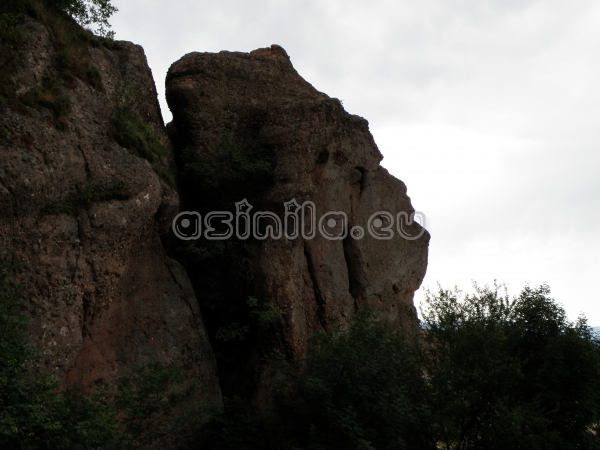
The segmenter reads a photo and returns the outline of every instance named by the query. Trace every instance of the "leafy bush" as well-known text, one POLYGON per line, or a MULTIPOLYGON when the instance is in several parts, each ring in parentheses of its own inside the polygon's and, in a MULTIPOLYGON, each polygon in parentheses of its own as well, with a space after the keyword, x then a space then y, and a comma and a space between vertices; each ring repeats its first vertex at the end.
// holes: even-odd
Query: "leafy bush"
POLYGON ((217 415, 202 430, 199 448, 260 450, 291 449, 299 450, 358 449, 364 450, 385 449, 435 449, 435 443, 429 433, 429 409, 425 406, 426 386, 413 343, 406 341, 399 329, 387 323, 379 323, 370 309, 366 308, 357 312, 346 329, 337 324, 330 332, 313 335, 307 358, 302 361, 290 361, 278 352, 270 361, 275 367, 273 384, 276 394, 275 408, 270 415, 264 416, 247 402, 235 397, 227 399, 223 413, 217 415))
POLYGON ((511 300, 496 287, 477 289, 476 294, 463 296, 459 291, 441 291, 435 295, 429 293, 424 314, 423 332, 418 340, 406 341, 397 328, 374 320, 373 313, 367 309, 359 311, 346 329, 338 326, 330 332, 315 335, 305 361, 291 362, 280 356, 275 386, 279 394, 274 416, 267 420, 243 404, 213 422, 207 434, 224 449, 230 443, 251 449, 249 428, 268 429, 270 438, 260 444, 267 449, 435 449, 457 450, 534 449, 600 449, 600 343, 582 316, 576 323, 568 323, 564 310, 549 297, 549 288, 544 285, 536 288, 525 287, 518 297, 511 300))
POLYGON ((199 445, 191 446, 190 450, 202 449, 221 450, 269 450, 274 448, 273 443, 272 430, 255 410, 238 397, 225 398, 223 411, 214 413, 214 418, 202 428, 198 437, 199 445))
POLYGON ((162 172, 161 174, 161 178, 170 186, 175 189, 177 188, 177 184, 176 183, 175 178, 171 173, 167 172, 162 172))
POLYGON ((97 26, 95 33, 102 37, 113 38, 114 32, 108 30, 111 26, 108 20, 118 9, 112 5, 109 0, 3 0, 0 4, 0 12, 4 12, 13 14, 24 13, 39 15, 41 9, 43 9, 69 17, 82 27, 97 26))
POLYGON ((315 335, 306 360, 302 365, 292 364, 280 384, 282 395, 280 416, 285 418, 284 426, 290 427, 286 434, 291 435, 293 443, 290 447, 314 450, 339 449, 388 450, 436 448, 428 433, 430 412, 425 403, 426 386, 419 365, 414 346, 405 340, 400 329, 389 324, 376 321, 374 314, 368 307, 357 311, 347 329, 337 326, 330 332, 315 335))
MULTIPOLYGON (((274 384, 278 395, 273 417, 265 419, 245 401, 233 396, 227 399, 225 409, 200 430, 190 448, 263 450, 394 449, 576 449, 591 450, 600 448, 600 342, 582 317, 570 324, 563 309, 549 296, 549 287, 545 285, 535 288, 526 287, 513 301, 496 288, 477 288, 473 296, 445 290, 427 296, 422 335, 408 341, 397 327, 379 321, 368 307, 358 311, 347 326, 336 325, 328 332, 314 335, 305 361, 291 362, 280 356, 274 384)), ((99 449, 170 448, 174 436, 181 436, 201 413, 190 407, 187 415, 180 415, 196 385, 185 385, 178 369, 155 363, 142 366, 93 395, 57 391, 58 380, 32 370, 37 355, 26 339, 27 323, 20 304, 20 287, 12 281, 15 257, 6 251, 0 265, 0 447, 14 449, 99 449)), ((266 326, 279 315, 277 311, 250 298, 246 303, 255 324, 266 326)))
POLYGON ((243 325, 237 322, 233 322, 226 326, 220 327, 215 334, 215 339, 225 342, 229 342, 238 340, 243 341, 252 330, 252 325, 262 329, 268 328, 276 320, 281 317, 282 312, 270 303, 264 303, 261 310, 258 309, 256 297, 250 296, 246 302, 250 309, 249 315, 253 322, 246 321, 243 325))
POLYGON ((146 159, 151 163, 154 162, 155 156, 167 156, 166 150, 156 136, 151 126, 146 124, 139 116, 131 119, 125 119, 118 121, 114 119, 111 120, 111 132, 116 141, 122 146, 130 150, 135 154, 146 159))
POLYGON ((533 448, 556 449, 600 449, 598 434, 600 418, 600 344, 582 316, 575 325, 567 321, 564 310, 550 298, 548 285, 535 288, 525 287, 519 297, 511 301, 507 295, 501 295, 499 288, 477 288, 475 294, 462 296, 459 291, 440 290, 437 295, 428 294, 424 320, 425 330, 424 364, 431 393, 428 404, 434 413, 434 436, 448 449, 526 449, 533 448))
POLYGON ((136 367, 116 380, 116 391, 113 397, 115 408, 119 413, 119 417, 123 432, 127 437, 130 444, 137 448, 150 448, 158 443, 162 444, 161 448, 170 448, 173 440, 177 439, 190 428, 190 424, 201 412, 201 406, 193 404, 193 395, 198 387, 198 382, 185 382, 180 366, 170 366, 157 362, 151 362, 136 367))
POLYGON ((118 9, 111 4, 109 0, 45 0, 46 4, 57 9, 65 12, 75 19, 79 25, 86 27, 93 25, 98 25, 95 31, 99 36, 113 38, 115 33, 108 30, 111 26, 108 20, 118 9))

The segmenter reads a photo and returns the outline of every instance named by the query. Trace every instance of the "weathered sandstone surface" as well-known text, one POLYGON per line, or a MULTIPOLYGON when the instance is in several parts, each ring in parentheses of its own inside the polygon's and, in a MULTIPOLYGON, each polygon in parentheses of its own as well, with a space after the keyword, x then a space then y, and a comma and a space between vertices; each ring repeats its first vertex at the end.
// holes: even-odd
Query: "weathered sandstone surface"
MULTIPOLYGON (((296 73, 285 50, 276 45, 248 53, 230 52, 188 54, 172 65, 167 75, 167 95, 180 148, 191 148, 203 157, 212 155, 224 134, 236 138, 260 133, 276 156, 274 183, 262 199, 261 210, 276 212, 283 221, 284 215, 283 204, 294 199, 300 204, 309 200, 316 205, 316 223, 327 212, 344 212, 348 219, 346 232, 359 225, 366 235, 358 240, 349 235, 339 240, 326 239, 319 231, 314 238, 270 239, 254 243, 257 249, 251 262, 254 275, 255 291, 260 302, 269 302, 284 313, 275 327, 265 331, 257 338, 255 364, 261 355, 275 348, 295 357, 301 357, 307 349, 309 336, 328 327, 330 316, 346 321, 353 311, 368 302, 383 318, 401 324, 409 332, 415 324, 414 291, 419 288, 426 271, 429 234, 417 224, 404 224, 405 233, 419 239, 404 239, 397 230, 397 213, 414 213, 403 182, 390 175, 380 164, 382 157, 370 133, 366 119, 346 113, 339 101, 319 92, 296 73), (386 227, 386 214, 372 217, 376 212, 389 212, 394 219, 392 240, 374 239, 368 231, 369 220, 380 219, 386 227)), ((255 374, 257 402, 263 395, 261 388, 267 378, 266 369, 257 368, 255 374)), ((340 220, 330 231, 342 237, 344 223, 340 220)))
MULTIPOLYGON (((304 356, 311 334, 330 328, 332 319, 346 323, 354 311, 368 304, 383 318, 400 325, 410 334, 416 324, 413 297, 426 272, 429 234, 417 224, 405 221, 414 211, 404 185, 379 165, 382 158, 363 118, 346 113, 340 102, 316 90, 295 71, 285 50, 278 46, 248 52, 190 53, 172 65, 167 75, 167 99, 173 114, 171 141, 166 135, 152 75, 141 47, 128 43, 88 46, 90 62, 99 72, 96 85, 80 75, 64 74, 66 53, 60 53, 50 28, 31 18, 24 18, 25 41, 13 79, 21 105, 0 104, 0 246, 13 249, 15 261, 21 261, 15 278, 22 286, 31 339, 41 352, 40 368, 63 378, 63 386, 89 387, 111 380, 137 363, 157 361, 184 366, 186 377, 200 382, 200 400, 222 406, 222 389, 253 395, 255 403, 269 409, 269 368, 263 357, 276 349, 295 359, 304 356), (237 323, 239 335, 219 348, 219 328, 228 321, 204 323, 203 317, 218 317, 207 309, 210 287, 183 257, 184 266, 166 254, 182 255, 170 233, 172 221, 183 206, 204 201, 184 182, 179 193, 170 185, 178 169, 187 175, 185 148, 205 162, 236 145, 252 159, 257 143, 270 151, 269 181, 252 211, 274 212, 282 223, 292 224, 283 205, 290 201, 313 206, 298 237, 232 240, 239 250, 231 270, 244 271, 244 286, 238 293, 250 321, 237 323), (124 104, 151 129, 166 151, 147 160, 118 144, 111 121, 124 104), (256 316, 270 310, 266 304, 282 312, 272 324, 258 326, 256 316), (247 296, 258 298, 258 306, 246 305, 247 296), (375 239, 371 234, 392 235, 392 239, 375 239)), ((191 249, 203 258, 213 250, 208 246, 191 249)), ((242 201, 251 187, 241 187, 237 201, 242 201)))
POLYGON ((60 95, 69 97, 71 112, 64 117, 62 127, 57 127, 51 109, 35 106, 19 110, 4 107, 0 135, 0 245, 14 249, 16 258, 22 262, 17 277, 23 288, 26 311, 30 318, 31 339, 44 355, 42 367, 64 378, 64 385, 90 386, 103 381, 110 381, 120 372, 138 362, 158 361, 183 365, 188 377, 201 380, 203 399, 216 404, 222 402, 213 353, 207 338, 198 304, 187 274, 180 264, 166 256, 158 235, 167 231, 179 207, 178 193, 159 176, 173 167, 172 149, 165 133, 153 79, 142 48, 128 42, 118 42, 120 49, 89 47, 91 59, 100 72, 103 87, 95 89, 78 78, 64 83, 56 67, 57 53, 50 31, 39 22, 26 18, 26 43, 22 53, 22 63, 14 78, 18 94, 25 94, 50 79, 59 80, 60 95), (142 99, 135 110, 167 149, 168 156, 158 157, 152 164, 121 147, 110 134, 110 117, 114 110, 117 90, 139 84, 142 99), (71 213, 48 213, 48 206, 89 195, 87 204, 73 208, 71 213), (129 199, 103 199, 91 193, 126 192, 129 199))

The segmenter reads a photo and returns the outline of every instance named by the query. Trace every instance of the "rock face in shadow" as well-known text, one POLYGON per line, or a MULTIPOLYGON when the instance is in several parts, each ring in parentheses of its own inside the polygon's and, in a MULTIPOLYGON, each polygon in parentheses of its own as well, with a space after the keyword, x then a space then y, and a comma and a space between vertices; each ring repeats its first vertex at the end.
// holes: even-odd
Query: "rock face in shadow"
POLYGON ((165 133, 153 79, 142 48, 129 42, 121 42, 112 50, 103 46, 89 47, 90 60, 98 70, 101 83, 94 87, 76 77, 65 78, 57 68, 57 53, 50 30, 33 19, 25 18, 26 37, 19 69, 13 78, 18 95, 34 97, 32 105, 15 108, 3 105, 0 143, 0 245, 13 248, 17 259, 22 262, 17 279, 23 286, 25 304, 30 320, 31 339, 44 355, 42 367, 64 378, 63 384, 87 387, 113 378, 137 362, 158 361, 183 365, 188 377, 201 380, 203 400, 217 405, 222 403, 214 359, 191 284, 181 265, 167 257, 158 236, 168 230, 179 207, 178 193, 162 179, 174 166, 171 146, 165 133), (140 98, 130 106, 133 111, 152 131, 166 150, 163 155, 156 155, 152 163, 119 145, 110 130, 110 122, 119 93, 136 86, 140 98), (68 99, 71 110, 57 121, 55 112, 32 93, 51 82, 55 97, 68 99))
MULTIPOLYGON (((172 65, 167 74, 167 100, 173 113, 173 125, 177 133, 180 148, 191 148, 204 158, 210 158, 219 149, 218 144, 225 134, 235 140, 243 140, 245 136, 260 135, 275 154, 274 183, 261 199, 260 210, 275 212, 284 224, 284 203, 294 200, 299 204, 310 201, 317 207, 314 216, 317 231, 313 238, 310 234, 310 213, 305 222, 304 237, 257 240, 251 240, 256 249, 251 262, 254 275, 254 289, 260 303, 269 302, 283 312, 275 327, 259 332, 250 366, 256 367, 261 356, 276 348, 294 357, 301 357, 307 349, 309 336, 328 327, 332 315, 345 323, 353 311, 368 302, 383 318, 402 325, 409 333, 415 325, 414 291, 419 288, 426 271, 429 234, 417 224, 408 220, 414 211, 403 182, 395 178, 379 165, 382 157, 370 133, 366 119, 347 113, 338 100, 319 92, 296 73, 285 50, 276 45, 248 53, 230 52, 188 54, 172 65), (386 236, 392 234, 392 239, 376 239, 373 235, 386 236), (325 238, 327 232, 336 239, 325 238)), ((254 374, 256 402, 260 403, 265 396, 266 368, 259 367, 254 374)), ((245 198, 242 190, 239 201, 245 198)))

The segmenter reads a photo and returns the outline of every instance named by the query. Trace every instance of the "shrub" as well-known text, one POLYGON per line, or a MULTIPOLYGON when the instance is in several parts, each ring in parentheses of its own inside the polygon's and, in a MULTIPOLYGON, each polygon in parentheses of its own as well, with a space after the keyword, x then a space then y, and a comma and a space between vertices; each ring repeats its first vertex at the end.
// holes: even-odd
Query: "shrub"
POLYGON ((97 26, 95 33, 102 37, 113 38, 114 32, 108 30, 111 26, 108 20, 118 9, 111 4, 109 0, 3 0, 0 4, 0 12, 17 13, 28 13, 34 15, 39 16, 44 9, 53 13, 65 16, 73 20, 82 27, 97 26))
POLYGON ((181 367, 157 362, 151 362, 144 364, 138 365, 115 381, 116 391, 111 397, 118 412, 122 430, 131 445, 137 448, 151 448, 160 442, 162 448, 172 447, 172 442, 182 437, 192 426, 191 422, 201 413, 201 405, 194 404, 193 395, 199 386, 198 382, 185 382, 181 367))
POLYGON ((164 171, 161 174, 161 178, 171 187, 176 189, 177 187, 176 183, 175 178, 171 173, 164 171))
POLYGON ((425 406, 425 385, 413 345, 406 341, 399 328, 377 321, 373 312, 367 307, 356 312, 347 329, 337 326, 330 332, 315 335, 306 359, 300 366, 293 364, 280 380, 281 404, 280 416, 285 417, 286 434, 291 435, 295 447, 314 450, 339 449, 434 449, 435 444, 428 435, 430 410, 425 406))
POLYGON ((274 321, 281 317, 282 312, 270 303, 263 303, 262 309, 258 309, 256 297, 250 296, 246 302, 250 309, 249 315, 251 320, 244 320, 242 325, 237 322, 233 322, 228 325, 219 327, 215 334, 215 339, 223 342, 242 341, 246 339, 251 332, 253 328, 265 329, 271 326, 274 321))
POLYGON ((113 118, 111 121, 111 132, 116 141, 122 146, 130 150, 136 155, 148 160, 150 163, 154 162, 155 156, 167 157, 167 152, 156 136, 151 126, 147 124, 138 116, 130 119, 125 119, 117 120, 113 118))
POLYGON ((260 135, 237 139, 231 134, 224 134, 220 139, 210 155, 201 155, 193 149, 185 148, 182 152, 182 163, 183 169, 181 173, 182 182, 185 192, 194 192, 194 199, 187 199, 194 204, 189 205, 202 213, 210 211, 221 210, 234 211, 234 203, 247 198, 250 203, 254 205, 260 202, 262 196, 273 183, 273 174, 276 162, 275 158, 265 139, 260 135))
POLYGON ((114 32, 108 30, 111 26, 108 20, 118 9, 111 4, 109 0, 45 0, 45 3, 52 7, 65 12, 75 19, 79 25, 86 27, 93 25, 97 25, 96 33, 100 36, 110 38, 114 37, 114 32))
POLYGON ((241 450, 268 450, 273 449, 272 435, 273 431, 255 410, 238 397, 225 398, 223 411, 215 413, 212 420, 201 429, 198 438, 200 445, 190 447, 193 449, 228 450, 232 449, 241 450))
POLYGON ((120 442, 121 438, 115 419, 115 411, 107 409, 104 401, 99 397, 77 397, 57 391, 60 382, 50 375, 34 372, 31 368, 37 354, 27 340, 27 320, 21 312, 20 287, 11 281, 15 265, 13 252, 5 252, 0 262, 0 353, 1 357, 0 362, 0 447, 14 449, 50 449, 61 448, 84 449, 108 448, 112 444, 120 442))
POLYGON ((527 449, 531 448, 560 449, 568 448, 589 449, 600 448, 598 433, 600 416, 600 342, 595 338, 582 316, 577 323, 568 323, 564 310, 550 298, 548 285, 535 288, 525 287, 519 297, 511 301, 507 295, 501 295, 499 288, 477 288, 474 295, 463 295, 458 291, 440 290, 437 295, 428 294, 424 318, 426 343, 423 360, 431 392, 429 404, 434 414, 434 437, 448 449, 527 449))

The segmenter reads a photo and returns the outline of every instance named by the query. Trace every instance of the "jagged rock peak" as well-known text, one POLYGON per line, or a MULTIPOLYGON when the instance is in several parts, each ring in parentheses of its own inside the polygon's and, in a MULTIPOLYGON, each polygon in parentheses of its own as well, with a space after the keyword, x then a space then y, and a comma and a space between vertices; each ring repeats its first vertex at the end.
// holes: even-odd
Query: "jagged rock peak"
POLYGON ((250 52, 251 55, 263 55, 268 56, 281 57, 285 58, 289 60, 290 59, 286 51, 280 45, 274 44, 270 47, 257 49, 250 52))

